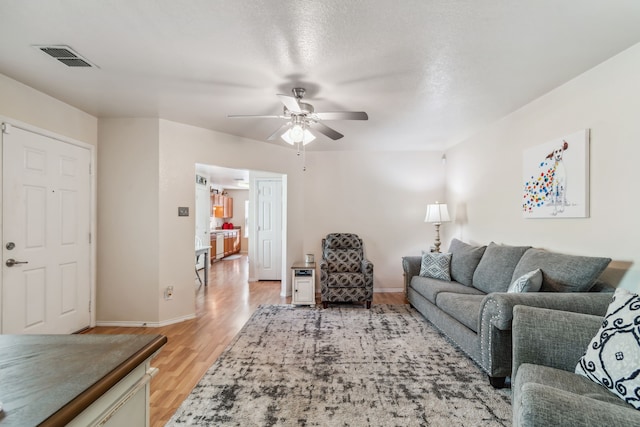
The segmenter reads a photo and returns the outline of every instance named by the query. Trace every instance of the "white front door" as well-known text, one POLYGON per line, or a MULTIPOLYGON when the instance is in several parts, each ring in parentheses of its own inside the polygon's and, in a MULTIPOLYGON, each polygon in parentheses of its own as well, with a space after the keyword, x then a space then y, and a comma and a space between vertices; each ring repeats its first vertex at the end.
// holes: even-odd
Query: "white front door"
POLYGON ((2 334, 36 333, 41 334, 71 333, 90 326, 91 271, 91 181, 90 177, 91 153, 88 149, 14 127, 3 133, 3 180, 2 213, 3 224, 2 261, 2 334))
POLYGON ((282 180, 257 180, 258 197, 257 210, 257 221, 258 225, 257 234, 257 253, 258 259, 257 280, 281 280, 282 264, 282 180))

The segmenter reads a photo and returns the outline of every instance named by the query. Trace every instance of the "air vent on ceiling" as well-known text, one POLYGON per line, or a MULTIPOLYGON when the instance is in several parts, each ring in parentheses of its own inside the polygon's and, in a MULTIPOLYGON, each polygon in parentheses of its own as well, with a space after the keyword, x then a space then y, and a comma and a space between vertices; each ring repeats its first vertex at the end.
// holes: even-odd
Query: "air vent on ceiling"
POLYGON ((98 67, 94 64, 93 64, 84 58, 68 46, 64 45, 57 45, 53 46, 33 46, 36 48, 47 54, 62 63, 70 67, 98 67))

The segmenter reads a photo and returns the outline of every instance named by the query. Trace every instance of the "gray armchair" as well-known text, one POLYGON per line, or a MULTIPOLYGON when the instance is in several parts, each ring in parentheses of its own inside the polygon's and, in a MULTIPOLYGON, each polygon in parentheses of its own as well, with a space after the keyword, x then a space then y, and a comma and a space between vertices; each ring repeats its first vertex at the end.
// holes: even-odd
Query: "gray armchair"
POLYGON ((362 302, 370 309, 373 296, 373 264, 364 257, 363 242, 356 234, 346 233, 333 233, 327 235, 322 241, 322 258, 320 262, 320 274, 321 296, 323 307, 327 308, 330 302, 362 302))
POLYGON ((574 373, 575 367, 602 323, 603 317, 591 315, 523 306, 516 306, 513 311, 513 356, 512 389, 513 427, 523 427, 564 426, 569 427, 640 426, 640 412, 605 388, 583 376, 574 373))

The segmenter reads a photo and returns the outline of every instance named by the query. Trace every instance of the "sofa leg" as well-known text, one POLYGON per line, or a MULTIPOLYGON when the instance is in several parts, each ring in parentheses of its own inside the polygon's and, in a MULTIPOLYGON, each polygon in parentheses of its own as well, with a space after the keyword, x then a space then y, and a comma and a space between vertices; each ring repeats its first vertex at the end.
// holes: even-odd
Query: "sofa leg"
POLYGON ((489 376, 489 381, 492 387, 498 389, 505 388, 505 385, 506 377, 495 377, 489 376))
POLYGON ((322 303, 323 309, 327 309, 328 307, 328 302, 323 301, 322 303))
POLYGON ((371 307, 371 301, 366 301, 365 303, 366 309, 370 309, 371 307))

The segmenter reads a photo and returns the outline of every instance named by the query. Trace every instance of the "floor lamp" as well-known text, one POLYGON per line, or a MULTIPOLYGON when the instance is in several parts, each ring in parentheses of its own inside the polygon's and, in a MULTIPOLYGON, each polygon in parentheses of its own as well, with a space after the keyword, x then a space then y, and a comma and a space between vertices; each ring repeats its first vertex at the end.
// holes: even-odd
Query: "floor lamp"
POLYGON ((434 246, 435 248, 434 252, 439 253, 441 244, 440 239, 440 235, 439 231, 440 225, 444 222, 449 222, 450 220, 447 205, 440 203, 436 201, 435 204, 428 204, 425 218, 425 222, 429 223, 433 223, 435 225, 436 235, 434 246))

